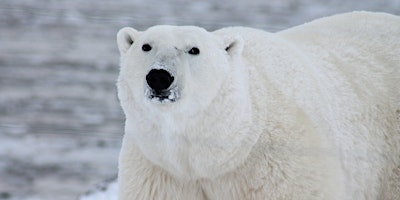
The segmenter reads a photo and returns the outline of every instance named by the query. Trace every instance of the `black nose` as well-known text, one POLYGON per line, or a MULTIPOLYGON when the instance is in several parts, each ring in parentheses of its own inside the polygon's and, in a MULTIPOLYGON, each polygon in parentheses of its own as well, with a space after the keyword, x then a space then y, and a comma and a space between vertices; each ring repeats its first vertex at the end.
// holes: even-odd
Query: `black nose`
POLYGON ((165 90, 166 89, 170 87, 174 80, 174 78, 168 71, 161 69, 152 69, 146 76, 146 80, 149 86, 153 89, 157 91, 165 90))

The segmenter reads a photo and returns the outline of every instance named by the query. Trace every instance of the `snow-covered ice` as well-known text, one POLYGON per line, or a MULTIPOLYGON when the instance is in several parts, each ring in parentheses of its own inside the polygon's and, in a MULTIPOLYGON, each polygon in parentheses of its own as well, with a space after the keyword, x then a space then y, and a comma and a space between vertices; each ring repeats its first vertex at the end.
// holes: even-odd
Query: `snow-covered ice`
POLYGON ((92 190, 81 196, 79 200, 117 200, 117 192, 118 186, 116 180, 112 180, 114 181, 108 182, 109 181, 104 182, 99 185, 98 185, 92 190))
MULTIPOLYGON (((375 0, 353 1, 343 0, 278 0, 199 1, 177 0, 155 1, 128 0, 114 1, 97 0, 45 1, 23 0, 1 0, 0 5, 0 200, 64 200, 76 199, 102 181, 116 176, 118 153, 123 133, 124 116, 118 104, 115 85, 119 70, 118 64, 119 56, 115 40, 117 31, 124 26, 131 26, 141 30, 156 24, 195 25, 211 30, 227 26, 247 26, 277 31, 324 16, 347 11, 360 10, 383 11, 400 15, 400 0, 379 1, 375 0)), ((105 192, 93 193, 92 199, 108 198, 107 195, 115 193, 116 185, 112 183, 105 192)), ((86 200, 91 196, 83 196, 86 200)))

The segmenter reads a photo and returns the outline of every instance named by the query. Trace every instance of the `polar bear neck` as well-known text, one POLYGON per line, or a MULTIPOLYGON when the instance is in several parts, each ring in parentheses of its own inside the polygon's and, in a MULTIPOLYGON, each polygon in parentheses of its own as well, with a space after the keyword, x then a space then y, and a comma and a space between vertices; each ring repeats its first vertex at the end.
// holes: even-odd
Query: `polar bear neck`
POLYGON ((131 138, 147 159, 159 166, 178 178, 182 179, 191 180, 201 178, 212 178, 232 170, 244 161, 258 138, 258 134, 252 134, 253 130, 248 127, 256 127, 252 125, 251 104, 248 92, 246 76, 243 76, 243 71, 237 71, 230 76, 221 87, 219 94, 206 109, 189 117, 183 113, 168 108, 158 112, 149 112, 143 108, 137 107, 135 116, 127 116, 126 129, 127 137, 131 138))

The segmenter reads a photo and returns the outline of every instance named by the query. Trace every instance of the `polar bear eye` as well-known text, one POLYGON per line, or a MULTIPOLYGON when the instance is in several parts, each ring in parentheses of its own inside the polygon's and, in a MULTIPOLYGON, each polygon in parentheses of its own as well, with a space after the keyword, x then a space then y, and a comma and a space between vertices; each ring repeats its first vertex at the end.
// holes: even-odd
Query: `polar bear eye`
POLYGON ((146 52, 150 51, 152 48, 149 44, 145 44, 142 46, 142 50, 146 52))
POLYGON ((198 55, 200 52, 200 50, 196 47, 191 48, 188 52, 189 54, 194 55, 198 55))

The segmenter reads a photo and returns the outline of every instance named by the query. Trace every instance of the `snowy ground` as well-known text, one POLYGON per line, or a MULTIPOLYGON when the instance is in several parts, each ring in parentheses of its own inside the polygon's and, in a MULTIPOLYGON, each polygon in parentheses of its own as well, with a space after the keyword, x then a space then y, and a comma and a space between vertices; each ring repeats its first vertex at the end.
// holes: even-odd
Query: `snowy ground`
POLYGON ((273 0, 205 1, 171 0, 160 1, 150 0, 123 0, 119 1, 79 0, 64 1, 54 0, 0 0, 0 199, 43 200, 66 200, 73 199, 92 188, 94 184, 115 176, 117 171, 117 157, 123 132, 123 115, 116 99, 115 81, 118 74, 118 54, 115 42, 115 34, 122 26, 132 26, 141 30, 156 24, 197 25, 212 30, 225 26, 240 25, 261 28, 271 31, 276 31, 320 17, 336 13, 354 10, 366 10, 383 11, 400 15, 400 0, 365 0, 361 1, 333 0, 273 0))

